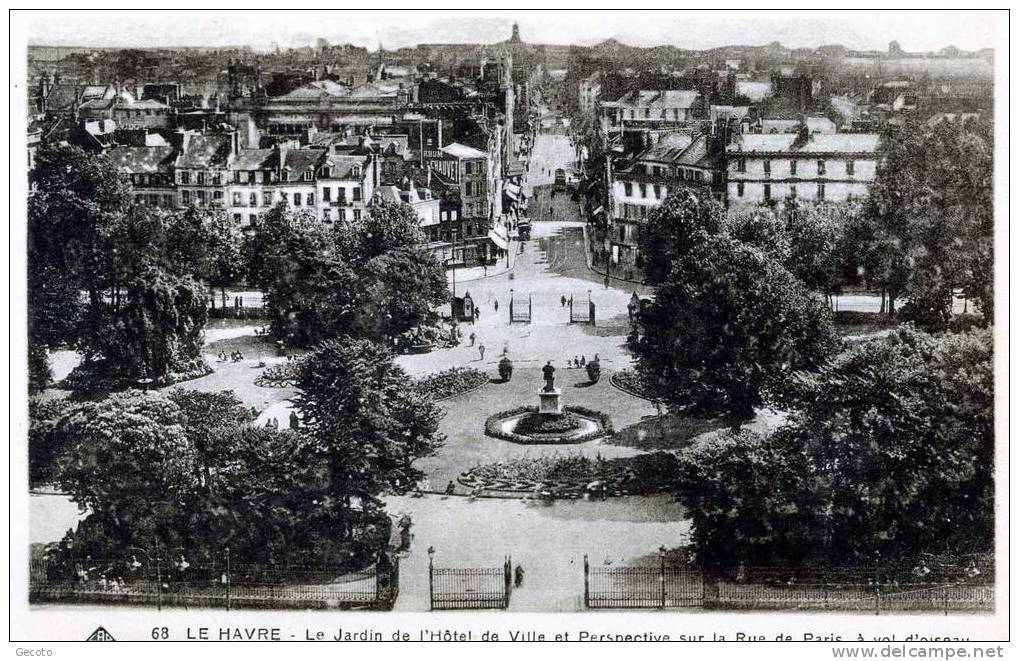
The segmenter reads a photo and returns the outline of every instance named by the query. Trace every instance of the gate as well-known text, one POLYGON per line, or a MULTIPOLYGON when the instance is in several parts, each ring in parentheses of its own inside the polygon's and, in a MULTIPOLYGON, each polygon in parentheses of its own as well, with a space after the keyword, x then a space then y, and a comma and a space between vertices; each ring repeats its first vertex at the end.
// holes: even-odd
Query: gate
POLYGON ((596 317, 595 313, 596 309, 595 303, 590 298, 590 293, 587 302, 574 302, 572 295, 569 300, 569 305, 570 323, 587 323, 593 326, 596 325, 596 317))
POLYGON ((436 567, 429 561, 429 581, 430 609, 438 610, 506 609, 509 605, 512 589, 511 559, 507 556, 502 567, 475 568, 453 567, 436 567))
POLYGON ((509 309, 510 323, 530 323, 532 316, 532 303, 530 294, 526 298, 515 294, 511 288, 511 293, 509 309))
POLYGON ((660 566, 614 567, 591 567, 585 554, 584 563, 585 591, 584 596, 585 607, 590 609, 605 608, 632 608, 641 609, 703 606, 705 599, 705 578, 700 570, 665 566, 664 561, 660 566))

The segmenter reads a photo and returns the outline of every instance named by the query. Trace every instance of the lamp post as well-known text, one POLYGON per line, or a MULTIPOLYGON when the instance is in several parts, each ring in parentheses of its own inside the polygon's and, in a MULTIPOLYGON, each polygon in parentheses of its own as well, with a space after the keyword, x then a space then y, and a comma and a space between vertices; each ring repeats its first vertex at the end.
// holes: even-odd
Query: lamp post
POLYGON ((228 545, 225 549, 225 554, 226 572, 223 578, 226 592, 226 606, 229 612, 231 608, 231 561, 230 548, 228 545))

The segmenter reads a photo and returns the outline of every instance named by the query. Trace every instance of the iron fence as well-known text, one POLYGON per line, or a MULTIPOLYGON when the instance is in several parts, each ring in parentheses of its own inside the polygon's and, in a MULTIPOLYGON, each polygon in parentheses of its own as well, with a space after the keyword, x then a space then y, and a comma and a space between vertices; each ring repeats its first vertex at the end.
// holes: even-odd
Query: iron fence
POLYGON ((436 567, 429 561, 429 586, 430 606, 432 610, 454 610, 505 609, 509 606, 513 585, 512 581, 511 560, 507 557, 502 567, 471 568, 459 567, 436 567))
POLYGON ((384 610, 391 609, 399 591, 399 569, 397 560, 381 559, 371 566, 355 571, 338 567, 285 565, 277 566, 232 565, 228 562, 185 564, 171 559, 130 556, 126 559, 83 559, 59 561, 42 558, 32 560, 30 568, 29 603, 63 602, 168 607, 186 607, 241 609, 349 609, 384 610))
POLYGON ((857 569, 781 569, 771 568, 704 571, 696 568, 666 566, 664 558, 659 566, 591 567, 585 555, 584 570, 584 603, 586 608, 640 609, 688 607, 758 610, 817 610, 891 612, 912 611, 935 612, 982 612, 995 610, 995 592, 992 568, 982 572, 974 566, 965 569, 941 567, 920 572, 897 569, 868 571, 857 569))

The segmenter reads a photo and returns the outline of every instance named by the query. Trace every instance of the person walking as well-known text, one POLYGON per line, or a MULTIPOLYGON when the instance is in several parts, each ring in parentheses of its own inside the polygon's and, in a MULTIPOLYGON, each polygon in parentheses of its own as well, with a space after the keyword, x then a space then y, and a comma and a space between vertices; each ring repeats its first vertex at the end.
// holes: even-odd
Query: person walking
POLYGON ((561 307, 565 307, 565 306, 567 302, 565 295, 562 295, 560 301, 561 299, 561 307))
POLYGON ((499 308, 499 302, 500 301, 496 300, 494 302, 494 308, 495 312, 498 312, 499 308))
POLYGON ((480 320, 481 313, 479 307, 475 307, 474 314, 476 322, 480 320))
POLYGON ((476 338, 475 332, 471 332, 470 336, 469 334, 470 345, 472 348, 475 344, 476 338))
POLYGON ((485 352, 485 348, 484 344, 480 344, 478 347, 480 356, 480 360, 483 361, 485 352))
POLYGON ((514 574, 514 587, 518 588, 522 585, 524 578, 525 573, 521 565, 518 564, 515 569, 514 574))

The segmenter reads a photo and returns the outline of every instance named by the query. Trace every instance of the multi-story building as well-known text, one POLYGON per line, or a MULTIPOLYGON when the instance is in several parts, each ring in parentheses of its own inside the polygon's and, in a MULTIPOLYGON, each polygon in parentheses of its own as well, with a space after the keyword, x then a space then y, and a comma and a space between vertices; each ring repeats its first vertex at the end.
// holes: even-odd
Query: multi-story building
POLYGON ((135 203, 144 206, 167 208, 174 208, 178 207, 177 194, 174 185, 174 164, 176 151, 171 145, 140 146, 128 145, 113 147, 107 154, 120 175, 130 183, 135 203))
POLYGON ((157 100, 150 99, 137 101, 116 101, 112 109, 112 118, 119 128, 130 129, 164 128, 170 126, 170 106, 157 100))
POLYGON ((238 149, 238 133, 209 134, 205 135, 186 133, 182 135, 182 145, 174 165, 179 205, 183 207, 195 206, 202 207, 226 208, 228 187, 232 173, 230 169, 231 162, 238 149))
POLYGON ((318 166, 319 217, 325 222, 340 222, 360 220, 374 196, 375 188, 378 182, 377 161, 373 155, 347 155, 331 153, 325 150, 318 150, 321 156, 318 166))
POLYGON ((579 92, 578 105, 581 115, 589 120, 593 120, 597 117, 598 107, 602 88, 601 77, 601 73, 597 72, 579 82, 579 92))
POLYGON ((729 205, 765 204, 787 199, 843 201, 867 196, 869 183, 875 179, 878 158, 879 138, 878 134, 848 133, 812 133, 804 126, 798 133, 776 134, 743 134, 727 147, 728 165, 727 197, 729 205))
POLYGON ((724 197, 725 185, 724 151, 719 137, 702 133, 674 132, 661 137, 658 143, 639 154, 625 167, 615 172, 611 186, 612 204, 612 222, 609 232, 613 262, 624 268, 643 266, 638 246, 639 228, 652 211, 660 206, 669 195, 680 188, 693 188, 711 195, 721 201, 724 197))
POLYGON ((441 231, 446 235, 446 240, 459 245, 454 257, 462 259, 463 263, 482 261, 489 262, 495 259, 495 247, 489 239, 491 203, 489 192, 489 175, 490 169, 489 154, 456 142, 439 149, 440 157, 428 160, 428 167, 432 169, 449 190, 442 196, 447 202, 441 209, 445 223, 441 231))
POLYGON ((708 115, 706 101, 699 92, 692 90, 634 90, 624 95, 616 101, 602 101, 601 108, 602 131, 611 138, 630 131, 643 131, 661 129, 682 128, 699 119, 707 119, 708 115))

